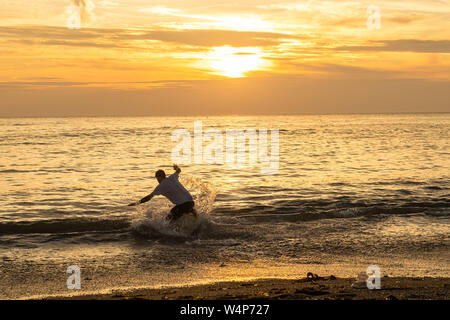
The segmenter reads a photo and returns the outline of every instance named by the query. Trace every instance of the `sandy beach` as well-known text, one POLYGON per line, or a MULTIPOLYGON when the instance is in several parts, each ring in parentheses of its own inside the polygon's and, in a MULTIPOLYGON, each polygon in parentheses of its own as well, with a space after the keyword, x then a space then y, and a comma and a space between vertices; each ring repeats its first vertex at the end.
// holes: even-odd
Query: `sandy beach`
POLYGON ((351 286, 357 281, 352 278, 335 278, 333 275, 316 279, 307 278, 297 279, 268 279, 252 281, 220 282, 212 284, 158 289, 141 289, 121 291, 113 291, 108 294, 85 295, 65 297, 64 296, 47 298, 43 299, 105 300, 134 300, 138 299, 157 300, 240 300, 257 299, 270 300, 274 299, 289 300, 406 300, 449 300, 450 278, 432 278, 382 277, 380 290, 370 290, 366 288, 356 288, 351 286))

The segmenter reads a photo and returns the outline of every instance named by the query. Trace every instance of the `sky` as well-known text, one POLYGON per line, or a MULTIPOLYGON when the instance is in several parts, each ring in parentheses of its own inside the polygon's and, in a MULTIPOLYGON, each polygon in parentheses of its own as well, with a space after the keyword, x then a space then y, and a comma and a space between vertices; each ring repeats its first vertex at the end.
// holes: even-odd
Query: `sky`
POLYGON ((182 0, 0 0, 0 117, 45 116, 135 116, 247 114, 356 113, 401 112, 450 112, 450 0, 379 0, 359 1, 337 0, 333 1, 305 0, 256 1, 182 0))

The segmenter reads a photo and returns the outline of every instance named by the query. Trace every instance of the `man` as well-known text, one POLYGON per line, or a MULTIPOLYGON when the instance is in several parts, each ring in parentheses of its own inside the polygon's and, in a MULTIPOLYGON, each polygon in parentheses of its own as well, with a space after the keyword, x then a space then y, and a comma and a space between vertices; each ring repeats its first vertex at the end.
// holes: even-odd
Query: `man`
POLYGON ((144 203, 150 200, 156 195, 163 195, 175 205, 171 210, 167 218, 171 222, 173 222, 182 216, 183 214, 192 212, 196 217, 196 212, 194 208, 194 202, 191 195, 183 186, 179 181, 179 174, 181 170, 175 163, 173 166, 175 173, 166 178, 166 173, 162 170, 156 171, 155 176, 159 183, 152 193, 143 198, 137 202, 128 205, 132 206, 144 203))

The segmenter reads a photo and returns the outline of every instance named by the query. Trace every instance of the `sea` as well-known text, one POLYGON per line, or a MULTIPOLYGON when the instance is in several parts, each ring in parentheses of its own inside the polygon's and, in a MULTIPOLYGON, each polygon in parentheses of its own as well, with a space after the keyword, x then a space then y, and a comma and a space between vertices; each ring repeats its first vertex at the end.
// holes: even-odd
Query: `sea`
POLYGON ((381 276, 448 277, 450 269, 450 113, 431 114, 385 114, 163 117, 20 118, 0 118, 0 299, 15 299, 100 293, 137 288, 155 288, 268 278, 300 278, 310 272, 323 276, 354 277, 366 272, 369 266, 379 267, 381 276), (193 196, 199 218, 187 228, 175 228, 165 219, 173 204, 161 196, 135 207, 127 206, 152 192, 157 185, 154 174, 159 168, 171 175, 174 161, 181 167, 180 180, 193 196), (258 143, 267 138, 267 154, 271 155, 269 164, 250 147, 250 140, 230 151, 226 146, 228 130, 256 133, 258 143), (211 150, 207 132, 215 132, 215 152, 220 156, 212 160, 204 155, 211 150), (67 286, 74 267, 79 269, 80 289, 67 286), (245 156, 240 163, 225 160, 220 154, 228 151, 245 156), (180 139, 184 139, 180 158, 180 139), (195 130, 200 122, 202 133, 195 130), (261 170, 270 165, 274 170, 261 170))

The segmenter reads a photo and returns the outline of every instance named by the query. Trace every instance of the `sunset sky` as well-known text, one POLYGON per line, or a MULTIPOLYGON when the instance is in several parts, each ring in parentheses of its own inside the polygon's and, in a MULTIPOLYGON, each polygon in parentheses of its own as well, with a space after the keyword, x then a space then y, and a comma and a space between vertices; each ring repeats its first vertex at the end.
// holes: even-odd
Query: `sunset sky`
POLYGON ((0 0, 0 116, 170 115, 232 114, 410 112, 450 112, 450 0, 417 0, 323 1, 319 0, 279 1, 248 0, 232 1, 206 0, 106 0, 102 1, 62 0, 0 0), (368 28, 369 5, 379 6, 381 14, 381 29, 368 28), (81 7, 81 24, 79 29, 73 23, 74 6, 81 7))

